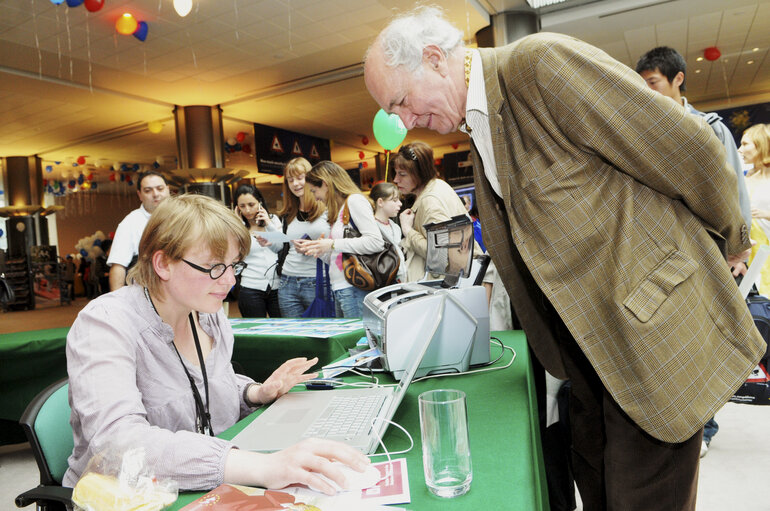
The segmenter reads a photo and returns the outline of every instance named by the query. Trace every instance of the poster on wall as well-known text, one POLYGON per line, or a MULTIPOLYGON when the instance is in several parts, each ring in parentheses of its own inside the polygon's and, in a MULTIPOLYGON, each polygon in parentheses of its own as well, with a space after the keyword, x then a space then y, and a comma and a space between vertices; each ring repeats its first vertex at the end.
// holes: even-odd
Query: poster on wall
POLYGON ((329 140, 298 133, 260 124, 254 122, 254 151, 258 172, 278 175, 282 175, 284 165, 293 158, 303 157, 309 161, 311 165, 323 160, 331 160, 330 145, 329 140))
POLYGON ((737 146, 740 146, 743 131, 747 128, 753 125, 763 123, 770 123, 770 103, 759 104, 730 108, 714 111, 722 118, 722 122, 731 130, 737 146))

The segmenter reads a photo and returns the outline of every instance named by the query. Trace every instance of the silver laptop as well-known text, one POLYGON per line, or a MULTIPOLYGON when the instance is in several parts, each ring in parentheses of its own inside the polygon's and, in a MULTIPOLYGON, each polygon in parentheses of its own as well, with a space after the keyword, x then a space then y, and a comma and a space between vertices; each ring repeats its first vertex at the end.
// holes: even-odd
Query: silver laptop
POLYGON ((401 402, 442 319, 444 306, 434 318, 428 318, 418 327, 422 331, 416 338, 422 341, 413 345, 409 358, 411 364, 404 372, 397 386, 296 392, 286 393, 232 439, 233 443, 241 449, 263 452, 272 452, 286 448, 305 438, 318 437, 340 441, 356 448, 367 454, 374 453, 382 436, 401 402))

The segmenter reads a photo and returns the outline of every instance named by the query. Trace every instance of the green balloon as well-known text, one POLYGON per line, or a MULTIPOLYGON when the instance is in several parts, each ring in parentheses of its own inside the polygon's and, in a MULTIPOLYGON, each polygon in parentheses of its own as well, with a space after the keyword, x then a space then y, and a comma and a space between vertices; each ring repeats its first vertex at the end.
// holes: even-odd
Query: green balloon
POLYGON ((387 114, 384 110, 380 109, 375 116, 373 122, 373 127, 374 135, 379 144, 386 150, 391 151, 400 145, 406 136, 408 131, 397 114, 387 114))

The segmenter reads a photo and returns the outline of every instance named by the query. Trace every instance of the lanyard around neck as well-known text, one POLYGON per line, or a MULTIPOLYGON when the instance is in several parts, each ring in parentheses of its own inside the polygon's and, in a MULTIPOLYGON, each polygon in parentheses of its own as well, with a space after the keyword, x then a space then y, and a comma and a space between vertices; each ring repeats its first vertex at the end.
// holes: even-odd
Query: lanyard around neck
MULTIPOLYGON (((210 401, 207 377, 207 373, 200 343, 193 317, 192 312, 189 315, 189 320, 194 340, 199 361, 202 375, 206 400, 205 406, 196 385, 185 364, 174 342, 172 344, 191 386, 192 391, 196 406, 196 428, 199 433, 214 436, 209 408, 210 401)), ((157 311, 147 289, 145 288, 145 295, 156 313, 157 311)))

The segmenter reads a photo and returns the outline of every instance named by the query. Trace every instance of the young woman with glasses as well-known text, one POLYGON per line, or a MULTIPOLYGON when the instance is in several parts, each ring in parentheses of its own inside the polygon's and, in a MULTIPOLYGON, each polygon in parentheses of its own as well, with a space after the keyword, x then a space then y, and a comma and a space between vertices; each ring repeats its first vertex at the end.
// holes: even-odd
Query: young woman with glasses
POLYGON ((241 221, 221 203, 202 195, 184 195, 165 199, 151 216, 140 242, 138 263, 128 273, 129 285, 92 301, 82 310, 68 334, 66 347, 74 447, 62 485, 74 486, 91 458, 109 448, 144 447, 147 466, 158 479, 174 479, 182 490, 208 490, 225 482, 278 489, 297 482, 334 494, 334 490, 321 474, 344 485, 344 474, 330 462, 335 459, 363 471, 368 461, 363 454, 341 443, 311 438, 270 455, 236 449, 231 442, 215 437, 261 405, 269 402, 317 374, 307 372, 318 360, 301 358, 286 361, 261 386, 246 376, 235 374, 232 368, 233 332, 221 306, 237 275, 243 271, 252 238, 241 221))

